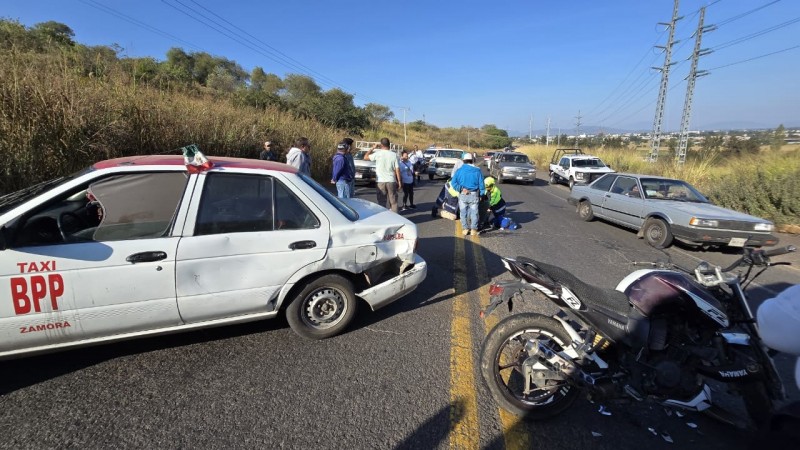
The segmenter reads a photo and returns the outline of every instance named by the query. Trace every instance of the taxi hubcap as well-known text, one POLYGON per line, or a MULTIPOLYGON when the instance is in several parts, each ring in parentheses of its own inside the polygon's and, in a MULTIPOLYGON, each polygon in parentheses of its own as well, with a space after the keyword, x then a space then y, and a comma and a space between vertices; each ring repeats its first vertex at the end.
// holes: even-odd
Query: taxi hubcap
POLYGON ((336 289, 330 288, 324 288, 316 291, 307 297, 304 318, 307 323, 312 326, 318 328, 326 328, 334 325, 342 316, 346 309, 346 303, 344 294, 336 289))

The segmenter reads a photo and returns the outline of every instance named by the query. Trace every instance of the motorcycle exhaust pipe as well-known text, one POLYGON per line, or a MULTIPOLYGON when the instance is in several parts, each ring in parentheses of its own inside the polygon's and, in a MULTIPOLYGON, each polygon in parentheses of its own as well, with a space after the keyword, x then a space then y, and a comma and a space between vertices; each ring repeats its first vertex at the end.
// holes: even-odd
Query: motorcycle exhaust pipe
POLYGON ((596 384, 596 379, 591 375, 585 372, 581 369, 572 361, 562 356, 557 352, 546 344, 536 339, 530 339, 525 345, 525 349, 528 355, 534 358, 549 369, 561 372, 562 373, 579 384, 593 386, 596 384))

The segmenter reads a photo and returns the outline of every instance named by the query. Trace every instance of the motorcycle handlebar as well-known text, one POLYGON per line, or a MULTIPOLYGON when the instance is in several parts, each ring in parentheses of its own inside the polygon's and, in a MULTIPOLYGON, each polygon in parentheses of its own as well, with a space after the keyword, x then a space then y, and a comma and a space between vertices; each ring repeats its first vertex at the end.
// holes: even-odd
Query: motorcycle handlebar
POLYGON ((782 247, 763 251, 763 255, 766 257, 772 257, 790 253, 794 252, 798 249, 793 245, 782 247))

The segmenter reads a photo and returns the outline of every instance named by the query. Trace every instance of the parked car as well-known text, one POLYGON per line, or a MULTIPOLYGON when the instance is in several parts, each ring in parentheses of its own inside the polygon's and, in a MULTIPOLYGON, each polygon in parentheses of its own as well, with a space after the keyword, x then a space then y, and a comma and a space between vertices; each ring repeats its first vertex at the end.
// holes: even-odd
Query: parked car
POLYGON ((375 184, 377 175, 376 170, 376 165, 374 161, 364 159, 364 156, 369 150, 358 150, 353 155, 354 162, 356 170, 356 173, 354 174, 356 183, 360 183, 375 184))
POLYGON ((371 202, 357 199, 340 200, 315 181, 285 164, 250 159, 210 158, 213 167, 207 170, 187 170, 183 157, 162 155, 129 157, 99 162, 80 173, 46 182, 0 197, 0 285, 4 286, 0 302, 0 359, 73 347, 269 318, 285 314, 292 329, 304 338, 319 339, 337 335, 347 327, 361 303, 376 311, 414 290, 426 278, 427 264, 414 252, 419 234, 414 223, 371 202))
POLYGON ((423 158, 427 161, 429 162, 435 155, 437 150, 435 148, 433 149, 430 148, 423 151, 423 158))
POLYGON ((429 162, 428 169, 428 174, 429 180, 433 180, 436 176, 441 177, 449 178, 452 174, 453 169, 456 164, 461 162, 464 151, 460 149, 438 149, 434 157, 429 162))
POLYGON ((694 244, 721 246, 770 246, 778 243, 778 238, 772 235, 774 224, 770 221, 714 205, 690 184, 680 180, 646 175, 613 173, 605 175, 589 185, 575 185, 568 199, 569 203, 576 206, 579 218, 589 221, 596 217, 634 229, 652 246, 658 248, 668 247, 675 238, 694 244))
POLYGON ((600 158, 582 153, 581 149, 573 148, 568 149, 556 149, 551 159, 549 167, 549 184, 566 183, 572 189, 575 184, 588 184, 608 173, 613 173, 614 171, 604 163, 600 158))
POLYGON ((488 168, 489 162, 492 158, 492 156, 498 152, 492 151, 488 151, 484 153, 483 158, 483 162, 488 168))
POLYGON ((509 180, 518 181, 522 181, 526 183, 533 183, 536 178, 536 167, 534 163, 530 161, 527 155, 517 152, 503 152, 496 155, 495 160, 490 171, 490 175, 494 177, 499 184, 509 180))

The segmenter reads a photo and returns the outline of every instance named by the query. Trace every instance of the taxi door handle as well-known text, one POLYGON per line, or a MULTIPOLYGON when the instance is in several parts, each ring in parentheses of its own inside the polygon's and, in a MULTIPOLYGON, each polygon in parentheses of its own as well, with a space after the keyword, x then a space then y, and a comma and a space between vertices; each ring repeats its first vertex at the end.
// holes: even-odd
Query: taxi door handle
POLYGON ((307 240, 305 241, 300 241, 294 242, 289 245, 289 248, 293 250, 304 249, 310 249, 316 247, 316 242, 311 240, 307 240))
POLYGON ((137 253, 130 255, 125 260, 132 263, 150 262, 159 261, 167 258, 167 254, 162 251, 149 251, 145 252, 137 253))

